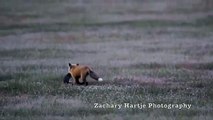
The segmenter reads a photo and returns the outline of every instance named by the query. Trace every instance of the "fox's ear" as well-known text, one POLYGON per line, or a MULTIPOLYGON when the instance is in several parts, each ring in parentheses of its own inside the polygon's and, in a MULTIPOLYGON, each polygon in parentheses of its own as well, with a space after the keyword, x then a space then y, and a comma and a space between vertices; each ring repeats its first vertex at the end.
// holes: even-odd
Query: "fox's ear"
POLYGON ((72 67, 71 63, 69 63, 69 67, 72 67))
POLYGON ((79 64, 80 63, 75 64, 78 66, 79 64))

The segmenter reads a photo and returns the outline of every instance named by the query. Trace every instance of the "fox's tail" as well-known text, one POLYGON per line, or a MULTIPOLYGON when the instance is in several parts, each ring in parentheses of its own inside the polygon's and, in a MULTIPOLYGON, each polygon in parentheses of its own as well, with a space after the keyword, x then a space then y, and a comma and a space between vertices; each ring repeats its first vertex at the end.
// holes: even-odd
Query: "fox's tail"
POLYGON ((98 76, 94 71, 90 70, 89 73, 90 77, 100 82, 104 80, 98 76))

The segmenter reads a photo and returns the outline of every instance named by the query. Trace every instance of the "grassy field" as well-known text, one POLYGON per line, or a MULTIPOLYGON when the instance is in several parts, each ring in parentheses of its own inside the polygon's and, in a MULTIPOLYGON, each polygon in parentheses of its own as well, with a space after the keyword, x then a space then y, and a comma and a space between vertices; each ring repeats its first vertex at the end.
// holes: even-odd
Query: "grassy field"
POLYGON ((48 120, 75 119, 80 120, 108 119, 123 120, 134 119, 185 120, 196 119, 211 120, 213 116, 213 32, 213 2, 210 0, 176 0, 172 1, 168 0, 137 0, 131 1, 122 0, 110 1, 88 0, 90 1, 64 0, 0 0, 0 119, 5 120, 39 120, 43 119, 48 120), (68 62, 84 64, 92 67, 104 80, 103 82, 97 82, 88 77, 89 85, 87 86, 67 85, 63 84, 63 78, 67 72, 68 62), (190 109, 183 108, 181 109, 175 108, 170 109, 164 108, 123 108, 119 109, 115 108, 94 108, 94 103, 106 104, 122 104, 126 103, 135 104, 147 104, 151 103, 162 104, 192 104, 190 109))

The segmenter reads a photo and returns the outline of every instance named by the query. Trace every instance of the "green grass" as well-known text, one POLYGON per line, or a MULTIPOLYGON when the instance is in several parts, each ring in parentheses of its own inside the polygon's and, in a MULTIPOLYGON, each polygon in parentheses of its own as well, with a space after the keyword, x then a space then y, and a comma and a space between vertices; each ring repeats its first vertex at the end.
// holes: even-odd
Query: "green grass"
MULTIPOLYGON (((74 57, 76 52, 76 51, 69 50, 53 49, 14 49, 12 50, 4 50, 0 51, 1 56, 5 58, 12 59, 12 58, 21 59, 25 58, 26 59, 30 58, 33 59, 33 58, 36 59, 36 58, 39 59, 55 57, 61 58, 60 57, 64 58, 63 57, 71 56, 69 57, 74 57)), ((78 51, 78 53, 83 52, 85 51, 78 51)), ((90 51, 86 51, 84 52, 88 52, 90 51)))
MULTIPOLYGON (((2 25, 1 26, 0 35, 19 34, 29 33, 40 32, 55 32, 64 31, 64 32, 73 30, 77 30, 80 28, 84 29, 89 28, 105 27, 109 27, 118 26, 116 27, 125 26, 129 26, 139 28, 144 28, 148 29, 151 28, 155 28, 164 27, 162 28, 171 27, 177 27, 181 26, 190 27, 200 27, 212 29, 212 18, 211 16, 206 18, 198 20, 192 23, 186 22, 169 21, 161 20, 142 20, 144 21, 139 20, 129 21, 109 22, 104 23, 85 21, 84 20, 76 22, 70 23, 65 22, 59 23, 61 22, 49 23, 38 23, 22 24, 2 25)), ((201 34, 197 34, 197 32, 193 32, 195 33, 191 33, 191 37, 192 35, 196 35, 204 36, 201 34)), ((181 33, 185 36, 186 36, 190 33, 181 33)), ((164 32, 162 30, 161 34, 166 32, 164 32)), ((204 35, 206 34, 204 33, 203 33, 204 35)))
MULTIPOLYGON (((66 73, 66 65, 42 65, 37 63, 34 65, 17 65, 19 64, 11 65, 1 65, 0 76, 0 94, 5 97, 0 97, 0 116, 4 119, 13 119, 14 117, 18 117, 18 119, 46 119, 50 118, 57 119, 64 119, 68 118, 79 119, 86 119, 86 117, 92 118, 97 115, 101 119, 110 119, 115 117, 127 119, 141 117, 145 119, 152 119, 153 116, 159 116, 159 119, 169 118, 184 119, 198 119, 204 116, 208 119, 212 117, 212 101, 213 97, 212 90, 212 74, 211 62, 209 63, 191 64, 166 64, 154 63, 140 64, 140 63, 126 67, 112 67, 106 66, 104 67, 96 66, 96 70, 105 77, 105 81, 101 83, 90 81, 89 86, 63 85, 63 78, 66 73), (170 110, 164 109, 146 109, 142 110, 138 109, 124 109, 120 110, 112 109, 96 109, 92 107, 94 102, 103 103, 123 103, 127 102, 132 103, 146 103, 150 102, 163 103, 188 103, 192 104, 193 108, 189 110, 178 110, 174 109, 170 110), (76 103, 68 100, 74 100, 80 101, 76 103), (157 82, 152 82, 152 80, 157 80, 157 82)), ((67 53, 66 52, 56 55, 51 53, 55 50, 39 50, 40 57, 33 55, 37 53, 30 50, 23 53, 17 50, 13 51, 5 50, 5 55, 2 49, 2 58, 6 58, 12 55, 14 59, 29 60, 29 61, 34 58, 40 59, 53 58, 59 58, 67 53), (25 58, 21 56, 27 56, 25 58)), ((5 59, 1 59, 1 61, 5 61, 5 59)))

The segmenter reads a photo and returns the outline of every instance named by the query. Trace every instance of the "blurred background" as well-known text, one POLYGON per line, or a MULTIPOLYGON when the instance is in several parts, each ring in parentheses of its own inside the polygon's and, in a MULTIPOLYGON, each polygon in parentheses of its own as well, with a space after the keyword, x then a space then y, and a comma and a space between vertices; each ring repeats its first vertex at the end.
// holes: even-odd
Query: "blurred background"
MULTIPOLYGON (((206 57, 202 56, 212 51, 212 42, 208 39, 212 39, 212 14, 213 2, 210 0, 176 0, 172 1, 168 0, 135 0, 131 1, 125 0, 91 0, 87 1, 81 0, 30 0, 0 0, 0 34, 1 50, 9 49, 16 50, 27 50, 30 54, 20 53, 23 58, 38 57, 47 58, 59 55, 57 59, 64 58, 60 63, 66 62, 71 60, 77 62, 87 63, 91 64, 95 62, 105 65, 114 65, 118 64, 125 65, 140 63, 155 62, 176 63, 189 61, 194 62, 209 62, 213 58, 210 56, 206 57), (108 57, 105 58, 101 57, 103 54, 108 57), (171 56, 168 52, 172 52, 171 56), (146 52, 151 50, 151 52, 146 52)), ((14 59, 10 59, 2 62, 6 64, 14 59)), ((6 53, 12 51, 2 51, 2 54, 11 55, 6 53)), ((58 59, 53 64, 57 64, 58 59)), ((56 58, 52 58, 49 62, 56 58)))

